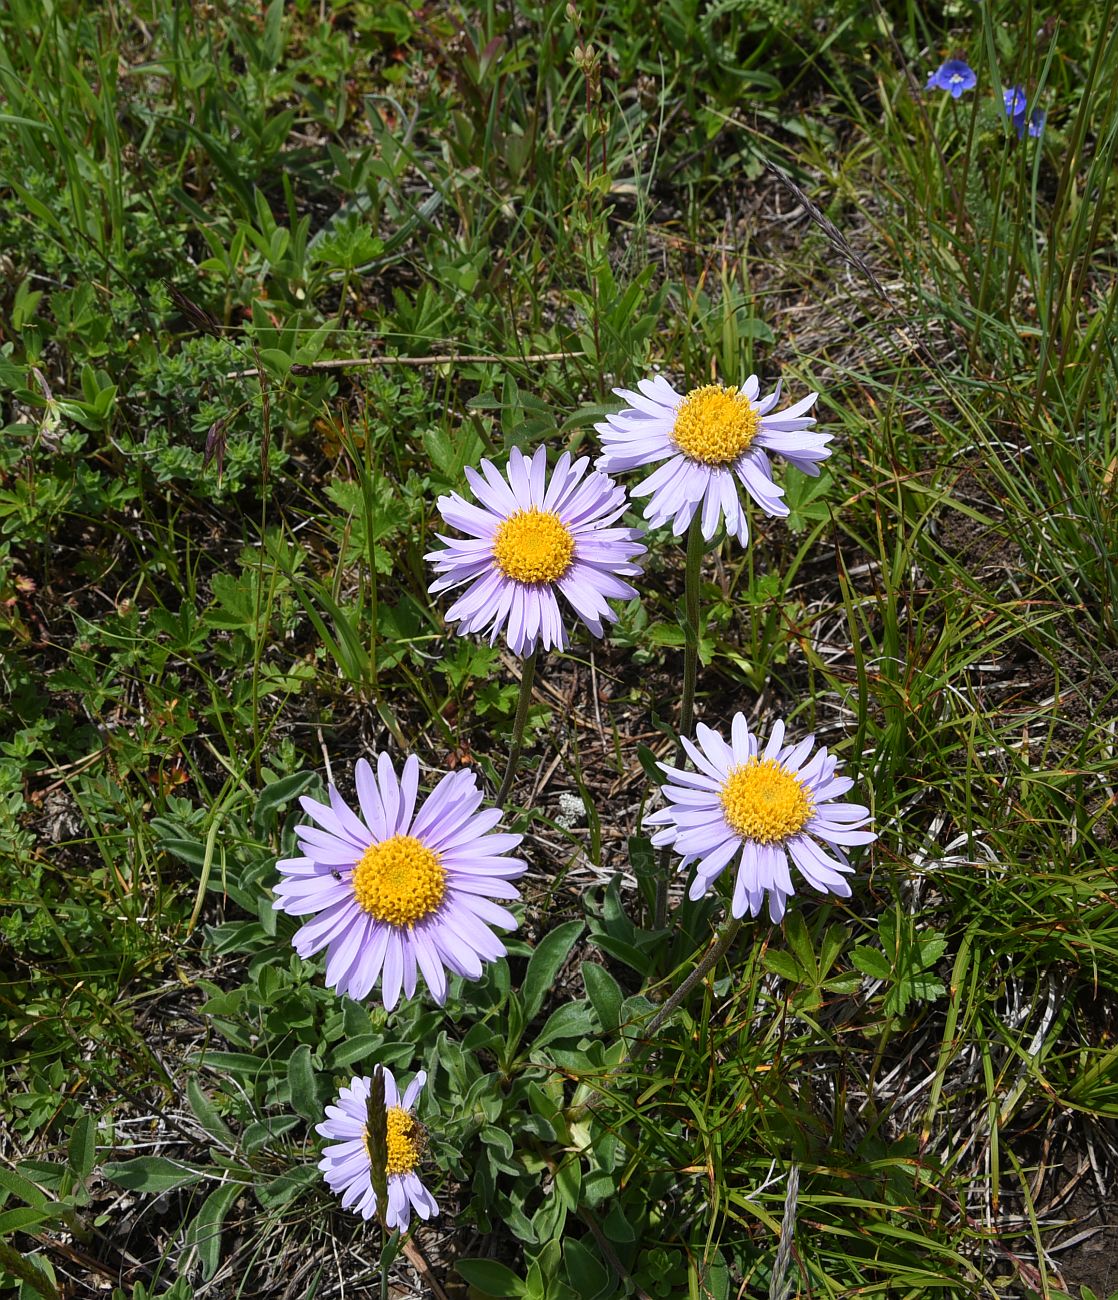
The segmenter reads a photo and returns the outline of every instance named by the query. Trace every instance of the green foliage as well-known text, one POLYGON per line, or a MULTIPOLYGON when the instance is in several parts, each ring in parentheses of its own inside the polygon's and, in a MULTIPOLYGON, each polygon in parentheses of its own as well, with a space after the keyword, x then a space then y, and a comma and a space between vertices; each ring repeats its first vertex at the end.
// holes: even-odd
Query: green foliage
POLYGON ((72 1291, 75 1252, 145 1265, 113 1299, 288 1287, 287 1260, 308 1260, 304 1291, 371 1287, 375 1241, 322 1188, 314 1126, 341 1083, 381 1062, 405 1077, 426 1069, 427 1179, 443 1206, 452 1267, 477 1296, 628 1296, 1092 1294, 1038 1198, 1118 1114, 1112 1030, 1118 942, 1113 901, 1118 493, 1113 249, 1118 51, 1109 4, 1014 7, 932 10, 831 0, 674 0, 658 5, 346 3, 120 8, 13 0, 0 11, 0 816, 0 1126, 0 1285, 43 1296, 72 1291), (816 733, 845 763, 883 836, 840 905, 800 891, 779 930, 756 921, 649 1043, 649 1018, 712 941, 726 897, 677 902, 663 927, 652 920, 664 864, 641 825, 658 760, 670 761, 683 627, 681 553, 665 529, 651 536, 642 588, 604 644, 580 640, 541 667, 511 813, 531 866, 518 936, 477 983, 453 979, 446 1008, 338 1000, 289 946, 295 923, 271 908, 276 858, 293 852, 298 796, 349 785, 354 758, 378 749, 418 752, 427 778, 463 762, 499 775, 519 694, 505 648, 448 634, 424 558, 439 528, 435 498, 464 488, 464 468, 515 447, 596 455, 594 424, 653 364, 683 384, 783 374, 789 391, 816 387, 835 453, 818 479, 781 469, 788 519, 753 514, 747 550, 716 537, 704 555, 698 717, 717 727, 738 709, 816 733), (980 86, 963 100, 911 91, 945 51, 967 52, 980 86), (1017 141, 1000 110, 999 88, 1018 82, 1050 112, 1043 136, 1017 141), (776 1257, 793 1165, 801 1178, 784 1281, 776 1257), (803 193, 785 191, 764 162, 777 161, 803 193))
POLYGON ((873 979, 885 981, 889 986, 883 1002, 883 1009, 886 1014, 902 1015, 911 1002, 933 1001, 945 993, 945 986, 930 972, 947 948, 947 941, 935 935, 922 935, 915 932, 914 918, 897 908, 893 915, 884 915, 879 925, 880 949, 863 945, 852 949, 851 960, 856 968, 873 979))

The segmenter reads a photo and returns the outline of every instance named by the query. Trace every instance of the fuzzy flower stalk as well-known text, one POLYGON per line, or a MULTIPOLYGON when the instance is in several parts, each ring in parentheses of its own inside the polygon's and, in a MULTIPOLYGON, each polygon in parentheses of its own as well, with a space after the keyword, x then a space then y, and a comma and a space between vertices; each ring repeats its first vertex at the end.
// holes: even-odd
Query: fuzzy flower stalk
POLYGON ((512 882, 527 870, 524 861, 507 855, 522 841, 519 834, 495 833, 501 810, 481 808, 483 797, 472 771, 461 770, 444 775, 426 800, 419 801, 419 764, 414 755, 406 759, 399 779, 388 753, 379 755, 376 771, 362 758, 355 771, 360 816, 329 786, 329 804, 302 797, 301 808, 315 824, 295 828, 300 855, 277 863, 281 876, 274 907, 291 915, 311 917, 294 935, 294 948, 304 959, 326 948, 326 985, 357 1000, 365 999, 379 980, 384 1006, 391 1011, 402 995, 413 998, 420 973, 436 1003, 444 1003, 448 992, 447 972, 469 979, 480 978, 484 963, 504 957, 506 948, 489 927, 517 928, 515 915, 493 900, 514 901, 521 896, 512 882))
POLYGON ((332 1191, 341 1196, 342 1207, 360 1214, 366 1221, 379 1216, 388 1230, 408 1231, 413 1210, 424 1221, 438 1214, 438 1205, 416 1173, 426 1146, 426 1131, 412 1113, 427 1077, 421 1070, 401 1095, 391 1070, 378 1066, 379 1077, 353 1077, 349 1085, 342 1087, 335 1104, 326 1106, 326 1119, 315 1127, 320 1135, 331 1140, 318 1166, 332 1191), (376 1184, 380 1182, 384 1199, 378 1198, 376 1184), (373 1166, 373 1146, 377 1152, 377 1170, 373 1166))

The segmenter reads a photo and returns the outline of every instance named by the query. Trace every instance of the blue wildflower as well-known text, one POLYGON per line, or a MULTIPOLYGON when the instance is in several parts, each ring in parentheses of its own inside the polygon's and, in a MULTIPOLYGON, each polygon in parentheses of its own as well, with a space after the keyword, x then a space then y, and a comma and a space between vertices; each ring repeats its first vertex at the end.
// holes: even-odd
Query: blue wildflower
POLYGON ((1027 101, 1023 86, 1018 85, 1004 89, 1003 96, 1005 110, 1020 140, 1024 134, 1027 108, 1027 101))
POLYGON ((934 72, 930 75, 925 90, 937 89, 946 90, 957 100, 964 92, 975 87, 977 80, 976 74, 964 60, 951 59, 946 61, 934 72))
POLYGON ((1031 137, 1039 137, 1043 130, 1046 119, 1046 111, 1041 109, 1034 109, 1029 118, 1028 127, 1028 132, 1031 137))

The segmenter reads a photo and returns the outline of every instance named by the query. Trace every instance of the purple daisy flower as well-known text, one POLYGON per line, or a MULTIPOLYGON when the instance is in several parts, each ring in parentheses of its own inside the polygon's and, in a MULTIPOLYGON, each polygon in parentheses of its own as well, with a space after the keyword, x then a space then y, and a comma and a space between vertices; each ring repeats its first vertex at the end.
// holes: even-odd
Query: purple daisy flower
POLYGON ((700 507, 703 538, 711 541, 724 514, 728 531, 744 545, 748 542, 747 517, 737 492, 739 482, 769 516, 788 516, 782 488, 774 484, 767 451, 775 452, 809 475, 818 476, 817 463, 831 454, 827 446, 832 435, 807 432, 816 419, 805 415, 818 398, 815 392, 780 413, 772 414, 780 395, 780 388, 758 402, 759 380, 751 375, 740 388, 709 384, 680 395, 665 378, 659 375, 639 382, 637 392, 617 388, 613 391, 630 405, 595 427, 602 437, 603 453, 595 464, 608 472, 638 468, 660 461, 664 462, 633 490, 633 496, 651 496, 644 515, 656 526, 671 521, 673 534, 681 536, 700 507))
POLYGON ((784 722, 777 720, 762 752, 758 738, 751 734, 744 713, 733 717, 731 743, 701 723, 696 730, 698 744, 680 738, 696 770, 692 773, 660 764, 671 780, 662 788, 671 805, 647 818, 650 823, 666 827, 651 839, 655 846, 671 845, 682 857, 680 871, 698 863, 688 895, 693 901, 705 895, 729 862, 740 857, 730 905, 733 918, 758 914, 767 890, 769 915, 775 924, 783 918, 787 899, 795 893, 789 869, 789 859, 812 888, 849 898, 852 890, 843 875, 852 871, 841 846, 868 844, 878 837, 863 827, 871 820, 868 807, 834 800, 852 788, 852 779, 836 775, 837 761, 823 746, 813 753, 814 735, 794 745, 784 745, 784 722), (830 856, 816 841, 826 843, 830 856))
POLYGON ((561 595, 594 636, 604 636, 604 623, 618 619, 607 600, 634 598, 638 591, 619 575, 634 576, 642 571, 634 559, 645 552, 639 529, 609 526, 623 514, 628 504, 624 489, 597 471, 584 478, 590 460, 585 456, 572 464, 569 452, 560 457, 548 481, 545 448, 539 447, 530 460, 513 448, 504 476, 487 460, 480 461, 481 474, 470 468, 464 471, 480 507, 453 493, 437 500, 445 522, 469 535, 465 540, 438 535, 447 547, 427 554, 439 576, 429 589, 432 594, 468 583, 468 588, 447 612, 448 621, 458 621, 460 633, 489 632, 491 645, 505 627, 507 643, 516 655, 530 654, 537 646, 565 648, 568 639, 557 596, 561 595))
MULTIPOLYGON (((341 1195, 343 1208, 352 1208, 367 1221, 377 1214, 377 1202, 371 1179, 371 1164, 367 1127, 367 1106, 373 1080, 369 1076, 352 1078, 350 1085, 340 1089, 337 1105, 326 1106, 327 1119, 315 1126, 320 1135, 337 1141, 325 1147, 318 1168, 323 1171, 331 1191, 341 1195)), ((410 1113, 428 1076, 420 1070, 401 1097, 391 1070, 383 1066, 387 1138, 387 1179, 388 1203, 384 1218, 388 1228, 408 1231, 412 1208, 424 1221, 439 1213, 437 1203, 415 1173, 425 1147, 425 1130, 410 1113)))
POLYGON ((447 997, 447 970, 469 979, 479 978, 483 963, 501 958, 507 949, 488 927, 517 928, 516 917, 490 899, 516 900, 521 896, 511 881, 526 872, 525 862, 505 855, 522 841, 519 834, 490 834, 502 815, 498 808, 478 812, 483 797, 470 770, 447 773, 416 812, 419 765, 414 755, 407 758, 399 781, 388 753, 381 753, 375 772, 364 758, 357 763, 355 774, 361 817, 356 816, 331 784, 328 805, 303 796, 301 807, 321 828, 301 824, 295 831, 302 856, 279 861, 281 880, 273 907, 292 915, 316 914, 294 935, 294 948, 303 959, 327 948, 326 985, 359 1000, 365 998, 380 978, 383 1003, 390 1011, 400 998, 414 996, 418 970, 439 1005, 447 997))
POLYGON ((954 99, 959 99, 964 92, 973 88, 978 83, 976 74, 965 61, 953 59, 946 61, 934 72, 930 75, 925 90, 938 89, 949 91, 954 99))

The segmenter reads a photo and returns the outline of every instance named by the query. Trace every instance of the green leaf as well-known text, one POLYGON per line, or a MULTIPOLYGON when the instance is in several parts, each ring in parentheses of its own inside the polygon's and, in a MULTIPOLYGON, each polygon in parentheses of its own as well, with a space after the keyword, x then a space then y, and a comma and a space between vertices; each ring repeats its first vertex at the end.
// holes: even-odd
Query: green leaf
POLYGON ((855 967, 875 979, 891 979, 893 975, 893 970, 886 957, 880 950, 866 946, 856 946, 851 953, 851 960, 855 967))
POLYGON ((533 1050, 538 1050, 550 1042, 560 1039, 581 1037, 594 1031, 586 1003, 580 1001, 561 1005, 548 1019, 533 1044, 533 1050))
POLYGON ((258 795, 253 813, 254 824, 259 828, 267 827, 275 813, 284 808, 316 782, 318 778, 314 773, 307 771, 292 773, 269 784, 258 795))
POLYGON ((280 1208, 289 1202, 302 1191, 316 1181, 320 1176, 316 1165, 307 1165, 290 1169, 265 1183, 255 1185, 253 1189, 259 1202, 264 1209, 269 1210, 280 1208))
POLYGON ((792 983, 798 983, 803 982, 804 972, 792 953, 774 949, 770 949, 764 953, 763 963, 766 969, 792 983))
POLYGON ((150 1193, 159 1193, 191 1185, 201 1180, 204 1175, 202 1170, 165 1157, 145 1156, 129 1160, 108 1162, 101 1167, 105 1177, 116 1184, 129 1190, 150 1193))
POLYGON ((299 1045, 292 1054, 288 1066, 288 1079, 292 1108, 304 1118, 310 1121, 319 1120, 322 1116, 322 1108, 318 1098, 316 1077, 311 1061, 311 1050, 308 1044, 299 1045))
POLYGON ((563 1244, 563 1257, 568 1278, 580 1300, 596 1300, 613 1292, 615 1285, 610 1271, 582 1241, 569 1237, 563 1244))
MULTIPOLYGON (((461 424, 452 434, 440 427, 426 430, 422 436, 424 448, 430 460, 443 480, 451 485, 457 485, 467 464, 475 463, 485 450, 485 443, 468 424, 461 424)), ((472 407, 478 399, 468 403, 472 407)))
POLYGON ((602 966, 594 962, 584 961, 582 968, 582 973, 587 994, 606 1033, 616 1033, 620 1027, 623 993, 613 976, 602 966))
POLYGON ((0 1240, 6 1235, 18 1231, 25 1231, 37 1225, 50 1220, 53 1216, 51 1210, 32 1207, 19 1207, 0 1213, 0 1240))
POLYGON ((281 381, 286 379, 293 363, 293 358, 286 352, 281 349, 272 347, 268 347, 259 349, 259 356, 273 378, 281 381))
POLYGON ((581 1163, 576 1153, 568 1156, 557 1165, 555 1171, 555 1189, 569 1212, 577 1212, 581 1187, 581 1163))
POLYGON ((17 1172, 0 1167, 0 1189, 16 1197, 27 1204, 42 1209, 48 1202, 48 1197, 32 1183, 17 1172))
POLYGON ((279 1072, 283 1064, 281 1060, 261 1058, 248 1053, 225 1051, 193 1052, 188 1059, 189 1064, 208 1068, 221 1073, 229 1073, 253 1080, 273 1075, 279 1072))
POLYGON ((95 1148, 96 1122, 93 1117, 87 1113, 82 1113, 74 1124, 69 1136, 68 1149, 68 1165, 79 1180, 84 1180, 92 1172, 95 1161, 95 1148))
POLYGON ((789 946, 793 952, 807 982, 818 976, 818 965, 812 940, 801 915, 798 911, 791 914, 786 923, 785 934, 789 946))
POLYGON ((232 1132, 221 1117, 212 1101, 202 1088, 195 1076, 190 1076, 187 1085, 187 1099, 193 1113, 207 1134, 220 1144, 230 1144, 235 1140, 232 1132))
POLYGON ((525 1282, 504 1265, 494 1260, 482 1259, 463 1259, 456 1262, 456 1269, 466 1282, 487 1296, 505 1300, 510 1297, 521 1297, 527 1295, 527 1288, 525 1282))
POLYGON ((232 1182, 220 1186, 207 1197, 200 1210, 187 1231, 187 1242, 197 1249, 203 1281, 209 1281, 216 1271, 220 1258, 220 1242, 223 1223, 230 1209, 244 1189, 243 1184, 232 1182))
POLYGON ((601 950, 613 956, 642 975, 647 976, 652 968, 652 958, 634 945, 605 933, 597 933, 593 935, 593 943, 601 950))
POLYGON ((528 964, 521 992, 524 1009, 524 1022, 529 1024, 540 1009, 571 949, 583 931, 583 923, 579 921, 570 921, 549 932, 536 947, 528 964))

